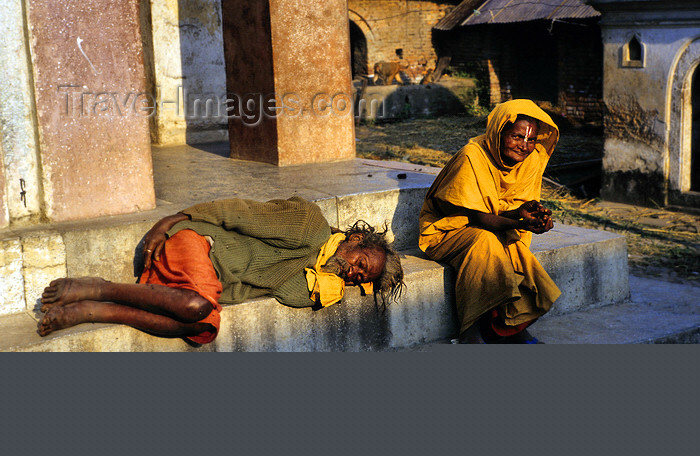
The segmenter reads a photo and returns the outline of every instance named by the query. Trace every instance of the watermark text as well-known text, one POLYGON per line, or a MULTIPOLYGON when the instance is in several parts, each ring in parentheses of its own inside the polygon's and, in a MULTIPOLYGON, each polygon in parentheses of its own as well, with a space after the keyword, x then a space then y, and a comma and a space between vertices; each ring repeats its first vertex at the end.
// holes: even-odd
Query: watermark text
POLYGON ((62 115, 73 117, 108 116, 131 116, 150 117, 170 111, 177 117, 183 117, 189 120, 195 119, 215 121, 220 120, 238 119, 247 126, 256 126, 264 119, 273 119, 281 116, 296 117, 302 116, 327 117, 359 116, 360 114, 374 118, 384 118, 384 105, 380 99, 357 99, 351 94, 340 92, 331 94, 321 92, 305 97, 293 92, 280 95, 275 93, 266 94, 254 93, 242 94, 229 94, 225 97, 213 94, 206 95, 189 93, 184 87, 179 86, 171 98, 164 98, 157 87, 155 93, 145 92, 91 91, 85 86, 77 84, 66 84, 58 86, 62 115))

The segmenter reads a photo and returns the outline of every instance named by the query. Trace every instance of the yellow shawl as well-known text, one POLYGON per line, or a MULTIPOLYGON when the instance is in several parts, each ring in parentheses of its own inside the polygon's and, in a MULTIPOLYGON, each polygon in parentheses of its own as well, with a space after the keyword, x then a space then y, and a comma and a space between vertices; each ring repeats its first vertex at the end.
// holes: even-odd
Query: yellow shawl
MULTIPOLYGON (((319 302, 323 307, 327 307, 340 301, 344 295, 345 281, 337 275, 322 271, 321 268, 335 253, 340 245, 347 237, 342 233, 332 234, 326 243, 322 246, 317 258, 314 268, 305 268, 307 283, 310 293, 310 298, 314 303, 319 302)), ((359 285, 367 295, 373 292, 373 283, 363 283, 359 285)))
POLYGON ((335 253, 338 247, 345 239, 345 235, 342 233, 332 234, 326 243, 322 246, 317 258, 314 268, 305 268, 307 283, 310 293, 310 299, 315 302, 319 302, 324 308, 340 301, 344 294, 345 281, 337 275, 322 271, 321 268, 335 253))
MULTIPOLYGON (((559 138, 558 128, 549 116, 530 100, 513 100, 498 105, 489 115, 485 134, 471 139, 446 165, 429 190, 419 216, 419 245, 422 250, 438 244, 448 231, 461 228, 469 224, 468 216, 456 212, 455 208, 464 208, 497 215, 502 212, 517 208, 526 201, 540 199, 542 174, 559 138), (500 156, 500 135, 507 121, 514 122, 519 113, 540 120, 536 149, 522 162, 510 167, 503 163, 500 156)), ((511 229, 508 238, 515 240, 520 239, 529 247, 532 232, 511 229)))

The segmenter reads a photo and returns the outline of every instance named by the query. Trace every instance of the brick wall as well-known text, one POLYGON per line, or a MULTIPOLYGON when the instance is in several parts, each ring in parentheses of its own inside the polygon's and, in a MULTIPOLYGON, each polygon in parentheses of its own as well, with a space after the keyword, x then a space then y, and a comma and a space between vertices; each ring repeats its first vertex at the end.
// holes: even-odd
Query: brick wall
POLYGON ((419 79, 427 68, 433 68, 437 57, 433 42, 432 28, 450 9, 459 4, 460 0, 427 1, 408 0, 348 0, 349 18, 363 31, 367 45, 367 58, 368 74, 372 74, 374 64, 380 61, 399 61, 396 49, 403 49, 403 60, 410 65, 406 73, 410 78, 419 79))
POLYGON ((559 94, 558 104, 567 118, 583 122, 589 122, 602 123, 604 112, 603 93, 602 95, 603 61, 602 41, 599 27, 594 23, 590 22, 583 26, 557 27, 559 66, 559 94))
POLYGON ((595 20, 563 22, 536 21, 511 24, 497 24, 460 27, 448 32, 435 32, 435 43, 440 55, 452 55, 452 67, 479 79, 481 104, 491 105, 513 98, 530 98, 542 101, 548 101, 558 106, 566 117, 579 122, 601 122, 604 109, 602 99, 602 46, 599 29, 595 20))

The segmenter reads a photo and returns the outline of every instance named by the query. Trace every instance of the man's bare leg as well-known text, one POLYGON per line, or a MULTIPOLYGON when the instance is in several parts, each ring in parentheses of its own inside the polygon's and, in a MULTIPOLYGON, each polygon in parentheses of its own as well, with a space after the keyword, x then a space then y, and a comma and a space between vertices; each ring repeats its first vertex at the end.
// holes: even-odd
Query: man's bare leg
POLYGON ((98 301, 114 303, 123 303, 151 313, 172 317, 183 323, 194 323, 206 317, 214 307, 210 302, 192 290, 171 288, 163 285, 147 284, 126 284, 109 282, 99 278, 84 278, 74 279, 62 278, 51 282, 42 295, 42 312, 46 312, 54 308, 82 301, 98 301))
POLYGON ((87 299, 99 299, 98 297, 101 293, 101 288, 107 281, 101 278, 95 277, 87 277, 76 279, 57 279, 52 281, 44 290, 41 301, 42 305, 41 312, 47 312, 51 307, 65 305, 74 302, 87 299))
POLYGON ((83 323, 114 323, 127 325, 156 336, 170 338, 192 336, 214 329, 209 323, 184 323, 163 315, 158 315, 147 311, 124 305, 108 302, 84 300, 50 308, 38 325, 38 332, 42 337, 56 330, 67 328, 83 323))

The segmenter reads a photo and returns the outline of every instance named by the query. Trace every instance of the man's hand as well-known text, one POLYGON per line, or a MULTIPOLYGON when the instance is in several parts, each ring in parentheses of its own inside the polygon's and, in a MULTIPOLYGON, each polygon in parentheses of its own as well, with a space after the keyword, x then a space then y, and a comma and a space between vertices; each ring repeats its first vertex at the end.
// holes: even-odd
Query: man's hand
POLYGON ((522 204, 517 210, 519 217, 519 222, 521 228, 532 232, 536 234, 540 234, 548 231, 552 229, 554 225, 551 216, 552 212, 544 207, 539 201, 533 200, 522 204))
POLYGON ((159 261, 164 244, 167 239, 166 233, 177 223, 181 221, 188 220, 188 216, 182 213, 178 213, 167 217, 166 217, 157 222, 146 234, 144 240, 144 268, 145 270, 149 269, 153 261, 159 261))

